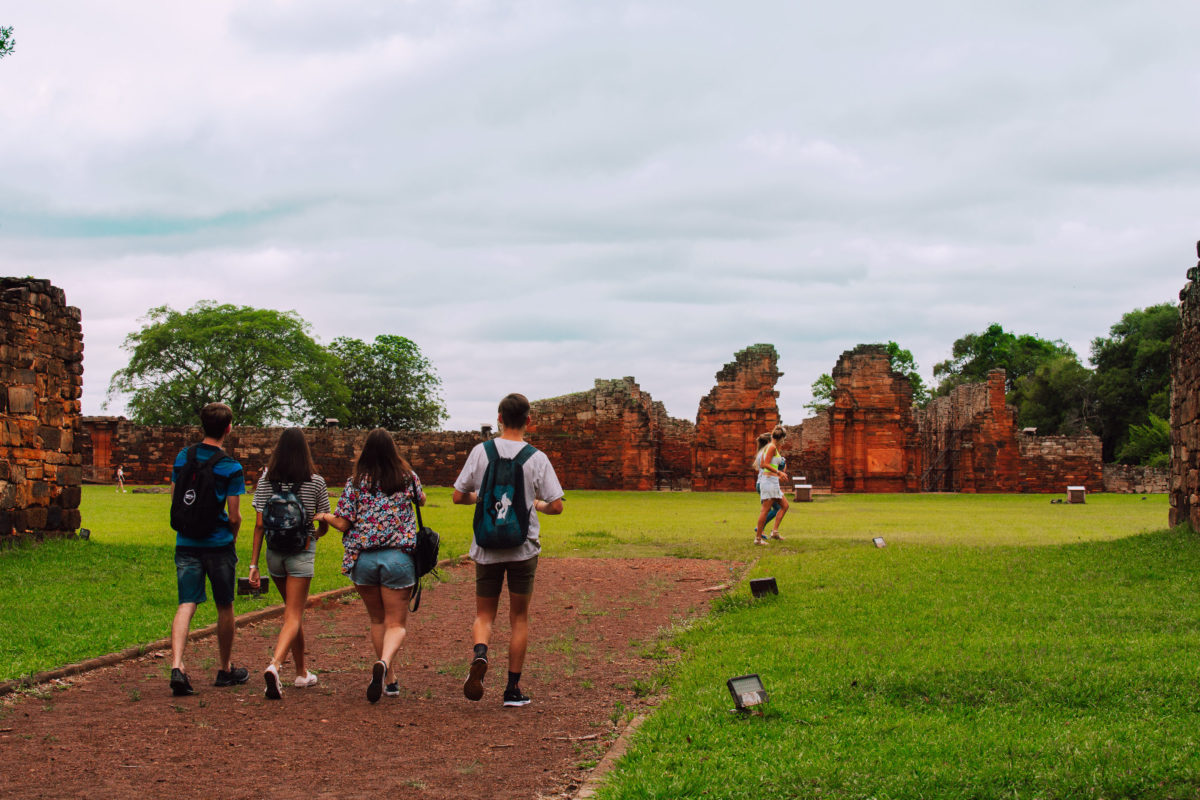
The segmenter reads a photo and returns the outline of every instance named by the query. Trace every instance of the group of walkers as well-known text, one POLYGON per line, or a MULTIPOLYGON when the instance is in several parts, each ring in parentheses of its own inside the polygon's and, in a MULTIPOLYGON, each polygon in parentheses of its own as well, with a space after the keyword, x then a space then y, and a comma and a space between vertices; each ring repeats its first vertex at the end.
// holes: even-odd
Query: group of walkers
POLYGON ((781 452, 782 441, 786 438, 786 430, 781 426, 776 426, 772 432, 761 434, 757 439, 758 451, 752 463, 757 475, 756 485, 760 498, 760 511, 756 525, 754 544, 767 546, 766 525, 773 520, 773 525, 769 539, 783 540, 778 529, 789 508, 781 483, 791 481, 785 470, 786 461, 781 452))
MULTIPOLYGON (((367 614, 374 657, 365 694, 371 703, 401 694, 393 663, 406 635, 410 600, 418 580, 413 559, 420 507, 427 501, 419 479, 384 428, 369 432, 337 505, 331 509, 326 483, 317 472, 302 429, 283 430, 254 491, 255 521, 248 580, 252 588, 261 587, 260 561, 265 552, 267 573, 284 599, 284 617, 272 657, 263 672, 265 697, 280 701, 284 688, 280 671, 290 653, 297 688, 313 687, 320 679, 307 665, 303 618, 314 570, 317 541, 332 527, 342 533, 342 572, 353 582, 367 614), (293 516, 297 523, 285 531, 276 518, 293 516)), ((564 493, 548 457, 523 441, 531 406, 522 394, 509 394, 498 407, 499 437, 474 447, 454 484, 453 503, 476 506, 470 555, 476 565, 476 607, 472 632, 474 648, 467 663, 463 694, 475 702, 483 697, 491 634, 505 580, 508 584, 511 628, 504 706, 524 706, 531 701, 519 685, 528 641, 528 617, 540 549, 538 514, 562 514, 564 493)), ((242 522, 239 497, 246 491, 243 467, 220 448, 232 428, 232 410, 223 403, 210 403, 200 411, 203 440, 181 451, 174 462, 171 524, 176 533, 175 557, 179 605, 172 626, 172 667, 169 687, 177 697, 195 693, 183 662, 191 621, 198 604, 206 601, 206 579, 217 609, 218 668, 214 686, 246 684, 250 671, 231 662, 235 625, 233 606, 237 557, 234 544, 242 522)))

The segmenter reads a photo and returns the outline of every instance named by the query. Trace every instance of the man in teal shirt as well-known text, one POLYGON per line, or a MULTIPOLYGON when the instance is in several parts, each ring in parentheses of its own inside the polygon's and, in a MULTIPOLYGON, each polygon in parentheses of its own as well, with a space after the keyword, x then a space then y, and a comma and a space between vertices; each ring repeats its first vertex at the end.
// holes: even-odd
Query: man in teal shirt
MULTIPOLYGON (((214 489, 219 503, 223 504, 211 535, 204 538, 190 538, 177 531, 175 557, 179 605, 172 624, 172 671, 169 685, 175 696, 195 694, 184 668, 183 659, 191 621, 198 604, 206 601, 205 578, 211 584, 214 603, 217 609, 217 633, 220 664, 214 686, 230 686, 247 682, 248 670, 231 664, 231 653, 235 627, 233 604, 237 558, 235 548, 236 536, 241 523, 240 498, 245 492, 244 470, 237 461, 223 453, 221 447, 232 426, 232 410, 224 403, 209 403, 199 412, 204 438, 194 447, 196 462, 203 464, 213 457, 220 458, 212 468, 214 489)), ((175 459, 172 477, 172 489, 187 461, 189 448, 185 448, 175 459)))

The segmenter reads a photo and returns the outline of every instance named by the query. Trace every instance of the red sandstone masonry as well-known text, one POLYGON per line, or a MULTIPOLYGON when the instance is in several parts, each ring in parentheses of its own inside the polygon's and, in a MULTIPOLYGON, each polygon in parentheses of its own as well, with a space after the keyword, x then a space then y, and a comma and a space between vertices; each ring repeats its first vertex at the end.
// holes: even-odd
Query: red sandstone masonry
MULTIPOLYGON (((1172 347, 1170 504, 1169 522, 1172 526, 1187 523, 1200 532, 1200 263, 1187 272, 1188 284, 1180 291, 1181 309, 1180 328, 1172 347)), ((1196 249, 1200 255, 1200 242, 1196 249)))
POLYGON ((692 488, 703 491, 745 491, 754 489, 755 477, 751 465, 756 451, 758 434, 772 430, 779 422, 776 383, 782 374, 777 369, 778 355, 771 344, 756 344, 737 353, 734 360, 716 374, 717 384, 700 403, 697 418, 693 455, 692 488))
POLYGON ((1170 478, 1170 470, 1166 468, 1155 468, 1135 465, 1105 464, 1103 468, 1103 488, 1106 493, 1169 494, 1170 478))
POLYGON ((834 383, 834 405, 831 412, 830 453, 831 488, 835 492, 913 492, 920 490, 921 453, 912 406, 912 388, 906 376, 892 371, 886 349, 883 345, 861 345, 853 350, 844 352, 832 372, 834 383))
POLYGON ((43 279, 0 278, 0 501, 0 537, 11 533, 58 534, 75 532, 80 523, 81 457, 76 446, 80 425, 83 347, 80 310, 67 306, 64 292, 43 279))

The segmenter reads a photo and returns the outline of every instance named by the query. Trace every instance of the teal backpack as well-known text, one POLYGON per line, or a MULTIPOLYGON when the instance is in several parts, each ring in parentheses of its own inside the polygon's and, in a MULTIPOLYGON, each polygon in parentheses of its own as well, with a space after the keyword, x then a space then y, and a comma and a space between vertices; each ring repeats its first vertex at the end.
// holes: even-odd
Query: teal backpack
POLYGON ((526 505, 523 466, 538 450, 527 444, 513 459, 501 457, 493 440, 484 442, 484 448, 488 461, 477 496, 473 525, 475 542, 482 548, 499 549, 517 547, 527 539, 529 525, 529 509, 526 505))

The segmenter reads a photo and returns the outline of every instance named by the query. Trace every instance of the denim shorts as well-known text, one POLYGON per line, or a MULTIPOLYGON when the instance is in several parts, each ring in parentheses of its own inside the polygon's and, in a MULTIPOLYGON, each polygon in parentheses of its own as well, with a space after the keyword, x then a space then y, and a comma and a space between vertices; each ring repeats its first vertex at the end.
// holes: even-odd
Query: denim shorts
POLYGON ((532 594, 538 561, 538 555, 523 561, 476 564, 476 596, 486 598, 499 598, 506 572, 510 594, 528 595, 532 594))
POLYGON ((213 548, 177 547, 175 552, 178 598, 179 603, 202 603, 206 601, 205 584, 206 577, 211 584, 214 603, 221 607, 233 605, 237 556, 233 544, 213 548))
POLYGON ((357 585, 376 585, 394 589, 403 589, 413 587, 416 582, 415 566, 411 555, 397 548, 390 548, 360 552, 350 575, 352 582, 357 585))
POLYGON ((266 547, 266 560, 269 577, 283 579, 287 577, 312 578, 315 574, 315 542, 311 541, 306 549, 297 553, 284 554, 266 547))

